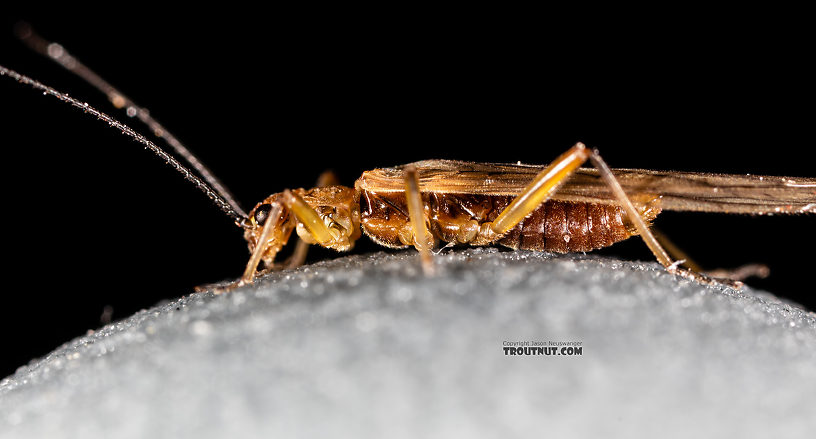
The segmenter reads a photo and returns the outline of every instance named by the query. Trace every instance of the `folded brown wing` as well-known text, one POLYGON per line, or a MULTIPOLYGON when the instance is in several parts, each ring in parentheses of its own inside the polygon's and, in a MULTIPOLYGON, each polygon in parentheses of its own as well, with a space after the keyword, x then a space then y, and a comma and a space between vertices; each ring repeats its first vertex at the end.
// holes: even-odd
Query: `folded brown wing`
MULTIPOLYGON (((613 169, 614 173, 627 193, 636 200, 643 196, 660 196, 662 210, 758 214, 781 214, 816 213, 816 178, 718 174, 630 169, 613 169)), ((427 160, 414 163, 418 171, 421 190, 425 192, 495 195, 517 195, 545 167, 538 165, 481 163, 446 160, 427 160)), ((617 204, 595 169, 581 168, 558 189, 553 199, 563 201, 590 202, 617 204)), ((404 190, 402 166, 383 168, 365 172, 357 182, 357 188, 374 192, 395 192, 404 190)))

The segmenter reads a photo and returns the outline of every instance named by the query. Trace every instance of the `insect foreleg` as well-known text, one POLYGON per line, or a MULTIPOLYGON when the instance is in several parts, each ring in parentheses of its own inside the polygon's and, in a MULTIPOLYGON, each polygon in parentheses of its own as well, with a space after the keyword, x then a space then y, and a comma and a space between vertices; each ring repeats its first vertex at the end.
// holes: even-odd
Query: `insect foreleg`
MULTIPOLYGON (((283 264, 287 268, 295 268, 304 264, 306 260, 310 244, 301 239, 296 237, 295 249, 292 254, 283 264)), ((336 185, 338 184, 338 180, 335 174, 331 171, 324 171, 319 177, 316 183, 315 187, 326 187, 336 185)))
POLYGON ((405 191, 409 217, 414 238, 414 245, 420 254, 423 270, 426 275, 432 275, 434 271, 432 251, 434 240, 433 236, 429 231, 426 224, 426 218, 424 206, 422 202, 417 171, 415 166, 411 165, 405 168, 404 173, 405 191))
POLYGON ((255 278, 258 265, 267 249, 266 243, 269 241, 271 234, 281 214, 282 208, 279 203, 273 203, 265 222, 258 243, 255 247, 239 284, 247 283, 251 283, 255 278))
MULTIPOLYGON (((263 229, 240 282, 247 283, 251 282, 257 276, 256 269, 262 259, 267 255, 267 264, 274 259, 274 254, 269 257, 270 250, 268 245, 272 232, 279 220, 281 212, 284 207, 290 211, 295 217, 308 231, 315 242, 325 247, 332 247, 340 238, 339 234, 335 233, 328 227, 324 223, 316 211, 310 206, 298 195, 287 189, 283 193, 283 207, 279 203, 272 203, 272 208, 264 223, 263 229)), ((305 258, 305 252, 301 248, 302 255, 295 255, 296 258, 305 258)), ((304 241, 298 242, 307 245, 304 241)))
POLYGON ((283 193, 284 202, 286 206, 306 229, 315 241, 322 246, 327 247, 332 247, 339 237, 338 234, 332 233, 332 229, 328 228, 317 212, 298 195, 289 190, 285 190, 283 193))

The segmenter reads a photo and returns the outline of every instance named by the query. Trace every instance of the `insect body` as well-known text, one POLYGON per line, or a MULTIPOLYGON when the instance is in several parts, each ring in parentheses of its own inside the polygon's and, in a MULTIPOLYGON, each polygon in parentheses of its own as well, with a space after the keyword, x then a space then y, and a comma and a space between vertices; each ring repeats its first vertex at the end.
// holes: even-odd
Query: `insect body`
POLYGON ((637 170, 610 170, 598 153, 578 143, 547 166, 494 164, 441 160, 430 160, 397 167, 377 169, 363 173, 353 188, 326 183, 316 188, 288 190, 272 195, 257 205, 248 214, 196 158, 143 110, 68 54, 62 47, 56 47, 26 29, 20 36, 39 52, 45 53, 105 93, 117 107, 126 107, 161 137, 192 167, 192 171, 145 137, 107 115, 34 80, 0 66, 0 73, 89 112, 145 145, 190 180, 242 228, 252 255, 240 282, 252 282, 262 261, 267 269, 276 267, 276 256, 294 232, 301 239, 289 266, 303 263, 307 243, 343 251, 349 250, 364 233, 383 246, 398 248, 415 245, 422 256, 423 268, 429 273, 433 271, 431 249, 440 242, 474 245, 501 245, 512 248, 561 252, 584 251, 605 247, 634 235, 640 235, 661 264, 675 272, 678 266, 649 229, 649 224, 663 210, 761 214, 816 213, 816 178, 767 177, 637 170), (588 160, 595 168, 580 168, 588 160))
MULTIPOLYGON (((487 245, 495 243, 515 249, 561 252, 587 251, 608 246, 638 233, 626 219, 624 210, 613 203, 553 199, 544 203, 503 236, 495 237, 487 228, 519 193, 485 190, 484 180, 474 187, 473 175, 467 177, 467 171, 476 168, 495 171, 514 167, 523 171, 541 171, 542 167, 489 164, 441 160, 430 160, 411 164, 420 176, 421 197, 428 229, 434 240, 454 244, 487 245), (468 183, 459 188, 423 190, 445 184, 450 183, 468 183), (437 175, 444 169, 446 176, 437 175)), ((338 186, 293 191, 315 210, 328 227, 347 234, 334 249, 346 251, 360 235, 360 229, 376 243, 391 248, 403 248, 414 245, 414 236, 405 191, 400 187, 405 166, 364 172, 353 188, 338 186)), ((250 211, 251 227, 246 234, 252 250, 255 246, 260 230, 272 204, 284 197, 276 193, 250 211)), ((310 243, 317 243, 307 228, 290 216, 288 224, 281 222, 281 239, 288 235, 286 230, 298 226, 298 236, 310 243)), ((652 221, 659 211, 655 203, 648 203, 641 212, 645 220, 652 221)), ((506 174, 497 174, 491 181, 506 178, 506 174)), ((536 174, 530 174, 527 183, 536 174)))
MULTIPOLYGON (((670 172, 630 169, 617 169, 612 172, 645 221, 650 223, 663 210, 761 214, 815 212, 816 206, 813 202, 816 189, 813 179, 670 172)), ((447 242, 484 244, 485 240, 477 237, 482 224, 493 221, 544 167, 540 166, 478 163, 443 160, 430 160, 413 164, 420 174, 420 185, 429 192, 422 197, 430 218, 431 230, 438 239, 447 242)), ((496 242, 511 248, 560 252, 582 252, 605 247, 639 233, 601 179, 598 170, 581 167, 554 192, 551 199, 542 204, 496 242)), ((374 239, 387 233, 388 228, 377 228, 383 215, 404 214, 404 210, 395 207, 405 205, 400 184, 404 167, 367 171, 354 186, 361 192, 364 228, 374 239)), ((394 239, 381 244, 394 245, 394 239)), ((401 245, 410 244, 403 239, 401 245)))
MULTIPOLYGON (((391 248, 402 248, 417 244, 417 237, 425 233, 434 241, 473 245, 499 244, 510 248, 558 252, 583 252, 604 247, 642 233, 638 226, 652 221, 664 209, 670 210, 762 214, 816 213, 816 179, 671 172, 628 169, 614 170, 610 173, 620 185, 638 214, 632 218, 603 180, 603 171, 580 167, 552 191, 551 198, 527 208, 519 221, 503 230, 496 230, 495 223, 513 202, 528 192, 530 182, 548 170, 541 166, 477 163, 445 160, 428 160, 404 166, 367 171, 357 181, 354 188, 338 186, 308 190, 300 189, 273 195, 256 206, 249 214, 249 224, 245 234, 251 251, 255 251, 272 205, 281 205, 280 218, 261 258, 269 268, 293 229, 306 243, 319 244, 342 251, 349 249, 360 235, 360 229, 375 242, 391 248), (315 239, 315 225, 309 226, 295 214, 291 216, 288 199, 302 200, 336 239, 315 239), (414 230, 408 205, 411 195, 405 184, 407 173, 416 173, 421 203, 426 231, 414 230)), ((586 154, 584 146, 579 144, 571 150, 586 154)), ((666 266, 674 262, 665 258, 666 266)))

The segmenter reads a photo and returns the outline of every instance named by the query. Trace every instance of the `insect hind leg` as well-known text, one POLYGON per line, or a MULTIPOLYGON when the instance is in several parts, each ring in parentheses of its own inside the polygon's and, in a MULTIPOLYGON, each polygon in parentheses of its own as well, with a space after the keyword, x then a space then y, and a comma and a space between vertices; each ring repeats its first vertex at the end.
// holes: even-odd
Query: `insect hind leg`
POLYGON ((742 282, 730 279, 713 278, 698 272, 680 267, 683 261, 674 261, 652 232, 633 204, 608 166, 595 148, 589 155, 589 159, 613 194, 620 205, 626 213, 627 217, 656 258, 660 264, 664 266, 668 272, 692 279, 705 284, 722 283, 735 288, 739 288, 743 286, 742 282))
POLYGON ((651 232, 648 226, 635 207, 608 166, 600 156, 597 150, 593 150, 590 154, 589 158, 592 163, 599 171, 601 177, 612 192, 621 207, 626 213, 629 220, 636 229, 641 237, 655 256, 659 263, 671 271, 676 265, 669 255, 651 232))
POLYGON ((692 259, 660 230, 652 226, 651 230, 659 242, 675 260, 683 261, 681 265, 692 271, 705 274, 705 275, 720 279, 729 279, 733 281, 743 281, 748 278, 755 277, 760 279, 765 278, 770 274, 770 270, 767 265, 759 263, 752 263, 729 269, 724 269, 720 268, 707 270, 697 263, 692 259))
MULTIPOLYGON (((651 232, 648 225, 624 191, 612 172, 600 156, 597 150, 589 150, 584 144, 579 142, 559 157, 537 175, 533 180, 499 215, 490 225, 488 231, 488 241, 495 241, 508 232, 553 195, 561 184, 588 159, 597 168, 603 180, 610 189, 629 220, 659 262, 667 271, 705 283, 712 283, 716 280, 702 274, 682 268, 673 260, 651 232)), ((741 283, 728 280, 721 281, 735 287, 740 287, 741 283)))
POLYGON ((489 227, 498 237, 508 232, 543 203, 548 200, 563 182, 588 159, 598 170, 604 181, 611 190, 628 217, 657 259, 663 266, 670 269, 676 265, 649 230, 648 226, 622 188, 620 184, 596 150, 589 150, 584 144, 579 142, 569 150, 560 156, 546 168, 540 172, 521 194, 516 197, 499 215, 489 227))

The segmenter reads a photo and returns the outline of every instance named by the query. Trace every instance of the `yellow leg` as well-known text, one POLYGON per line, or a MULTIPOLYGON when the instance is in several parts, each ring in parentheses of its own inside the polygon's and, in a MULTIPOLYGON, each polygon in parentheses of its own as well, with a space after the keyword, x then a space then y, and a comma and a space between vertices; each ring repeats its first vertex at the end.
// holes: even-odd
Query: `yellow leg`
POLYGON ((560 156, 551 164, 537 175, 521 194, 514 199, 499 215, 493 222, 490 228, 492 232, 499 236, 508 232, 549 198, 571 173, 587 160, 590 154, 585 145, 579 142, 565 153, 560 156))
POLYGON ((198 286, 195 289, 196 292, 202 292, 211 291, 215 294, 221 294, 229 292, 244 285, 252 283, 258 274, 257 268, 267 250, 267 243, 281 215, 283 208, 279 203, 273 203, 269 213, 266 219, 260 236, 258 242, 253 251, 242 276, 238 281, 227 284, 213 284, 198 286))
POLYGON ((286 206, 305 227, 316 241, 322 246, 329 247, 335 242, 336 237, 329 228, 325 224, 316 211, 310 206, 298 195, 286 189, 283 193, 284 202, 286 206))
POLYGON ((552 196, 560 185, 582 164, 588 160, 597 168, 603 180, 612 192, 619 204, 624 210, 629 220, 635 227, 641 237, 655 256, 659 263, 671 272, 681 274, 702 281, 712 281, 708 277, 695 272, 679 269, 676 264, 651 232, 648 226, 625 193, 612 172, 600 156, 596 150, 590 151, 583 143, 578 143, 569 150, 560 156, 551 164, 537 175, 521 194, 512 201, 499 215, 490 226, 490 231, 498 237, 508 232, 543 203, 552 196))
POLYGON ((659 243, 649 229, 648 226, 625 193, 620 184, 604 161, 600 157, 596 149, 590 154, 590 159, 595 167, 599 170, 601 176, 607 185, 611 189, 617 200, 626 213, 628 218, 638 231, 641 237, 661 264, 672 271, 676 266, 668 254, 659 243))
POLYGON ((297 241, 296 240, 295 248, 291 256, 290 256, 283 262, 283 266, 288 269, 289 268, 295 268, 300 266, 305 263, 310 245, 306 242, 296 237, 297 241))
POLYGON ((767 265, 757 263, 747 264, 731 269, 720 269, 706 270, 689 257, 686 253, 670 240, 665 234, 653 227, 650 228, 652 232, 658 241, 674 260, 679 261, 683 261, 681 265, 692 271, 705 274, 714 278, 727 279, 735 281, 742 281, 750 277, 765 278, 770 274, 770 270, 767 265))
POLYGON ((636 209, 631 201, 610 169, 598 154, 597 150, 593 150, 589 158, 593 164, 598 170, 602 178, 613 193, 620 205, 625 211, 629 220, 635 227, 641 237, 655 256, 659 263, 665 267, 668 272, 678 274, 696 281, 708 284, 716 282, 723 283, 735 288, 741 288, 743 283, 729 279, 715 279, 695 271, 679 267, 679 263, 673 261, 666 250, 660 244, 636 209))
POLYGON ((248 263, 246 267, 243 275, 239 284, 251 283, 255 277, 257 268, 266 249, 266 244, 269 239, 271 233, 280 216, 282 209, 281 205, 277 203, 273 203, 270 211, 264 224, 261 235, 248 263))
MULTIPOLYGON (((303 265, 306 260, 310 244, 295 236, 296 241, 295 248, 292 254, 283 264, 286 268, 294 268, 303 265)), ((338 184, 338 180, 335 174, 331 171, 326 171, 321 174, 316 183, 316 187, 326 187, 336 185, 338 184)))
MULTIPOLYGON (((324 223, 315 210, 311 207, 299 196, 286 189, 283 193, 283 202, 285 206, 306 228, 317 242, 321 245, 328 247, 338 238, 324 223)), ((261 235, 248 263, 239 284, 251 283, 255 278, 258 265, 267 249, 266 245, 274 226, 278 222, 283 207, 277 203, 273 203, 272 208, 264 224, 261 235)), ((305 260, 305 254, 301 255, 305 260)))
POLYGON ((426 224, 426 218, 419 188, 419 181, 416 169, 413 165, 406 167, 404 173, 406 199, 409 213, 409 217, 413 233, 415 248, 419 251, 423 270, 426 275, 432 275, 434 271, 433 259, 431 251, 433 247, 433 236, 428 230, 426 224))
POLYGON ((337 185, 339 184, 337 177, 332 170, 327 170, 322 173, 319 177, 316 183, 315 187, 325 187, 337 185))

